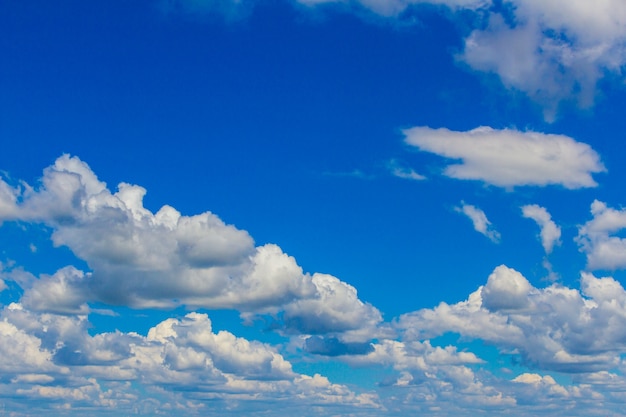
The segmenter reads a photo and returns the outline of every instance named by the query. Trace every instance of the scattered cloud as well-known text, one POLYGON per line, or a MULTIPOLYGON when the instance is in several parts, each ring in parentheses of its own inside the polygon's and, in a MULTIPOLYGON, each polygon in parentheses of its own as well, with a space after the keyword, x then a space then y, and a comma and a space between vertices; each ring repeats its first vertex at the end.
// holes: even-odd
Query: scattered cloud
POLYGON ((560 0, 548 2, 519 0, 512 0, 504 2, 510 15, 505 16, 492 12, 487 28, 474 30, 465 41, 465 49, 459 58, 476 70, 496 73, 505 86, 522 91, 544 106, 546 120, 554 120, 560 101, 575 98, 580 106, 587 107, 593 104, 597 82, 609 72, 619 75, 626 62, 626 6, 619 0, 602 0, 592 4, 587 2, 560 0))
POLYGON ((545 208, 537 205, 526 205, 521 207, 522 211, 523 217, 534 220, 540 226, 540 236, 543 247, 546 253, 547 254, 551 253, 554 246, 560 244, 561 230, 552 220, 550 215, 545 208))
MULTIPOLYGON (((596 97, 596 86, 601 79, 610 74, 619 76, 626 63, 626 7, 621 0, 599 0, 592 4, 584 1, 557 0, 548 2, 533 0, 506 0, 500 3, 486 0, 296 0, 292 3, 310 8, 338 5, 343 10, 366 11, 386 19, 396 19, 413 6, 428 4, 446 7, 453 11, 476 12, 477 27, 464 39, 464 48, 456 57, 475 71, 496 74, 505 87, 522 92, 543 106, 545 120, 555 120, 561 101, 574 101, 583 108, 593 105, 596 97)), ((160 7, 167 13, 174 12, 195 15, 217 14, 228 20, 238 20, 249 15, 257 1, 253 0, 160 0, 160 7)), ((454 20, 454 13, 449 15, 454 20)))
POLYGON ((457 179, 482 181, 488 184, 500 187, 560 185, 568 189, 574 189, 598 186, 591 174, 606 171, 598 155, 590 146, 563 135, 546 134, 534 132, 524 132, 512 129, 497 130, 489 127, 481 127, 468 131, 452 131, 445 128, 435 129, 428 127, 415 127, 404 131, 406 143, 422 151, 436 154, 443 157, 462 161, 448 166, 442 171, 446 176, 457 179))
POLYGON ((501 237, 499 232, 494 229, 491 223, 487 218, 486 214, 480 209, 472 205, 466 204, 465 202, 461 202, 461 207, 455 207, 456 211, 465 215, 472 221, 475 230, 488 238, 495 243, 499 242, 501 237))

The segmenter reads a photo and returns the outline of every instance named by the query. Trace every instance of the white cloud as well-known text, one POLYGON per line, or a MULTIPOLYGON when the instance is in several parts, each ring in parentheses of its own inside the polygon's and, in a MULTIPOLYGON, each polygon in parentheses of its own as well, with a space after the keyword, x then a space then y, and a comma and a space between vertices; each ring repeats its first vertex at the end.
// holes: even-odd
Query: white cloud
POLYGON ((145 208, 142 201, 147 190, 139 186, 122 183, 113 194, 80 159, 64 155, 56 160, 54 165, 45 169, 41 187, 36 188, 25 185, 18 205, 15 194, 0 194, 0 202, 12 207, 12 218, 27 222, 42 222, 53 229, 52 239, 55 246, 68 246, 77 257, 86 261, 93 272, 85 273, 69 266, 51 276, 43 275, 39 279, 19 271, 9 274, 25 291, 23 302, 28 308, 59 313, 85 313, 89 311, 87 303, 95 301, 138 308, 166 308, 181 305, 215 308, 237 309, 245 313, 273 314, 285 311, 283 324, 289 332, 367 332, 383 320, 376 308, 359 300, 355 288, 330 275, 304 273, 295 260, 273 244, 256 247, 248 233, 233 226, 224 224, 215 214, 209 212, 187 217, 168 205, 153 213, 145 208))
POLYGON ((13 324, 6 321, 0 321, 0 367, 3 373, 11 373, 44 372, 58 369, 52 362, 52 356, 50 352, 41 346, 41 341, 37 338, 18 328, 13 324))
POLYGON ((78 270, 74 267, 68 266, 58 271, 51 276, 47 275, 43 275, 38 279, 31 279, 28 284, 22 284, 25 289, 25 293, 22 297, 21 302, 28 308, 35 311, 45 311, 64 314, 85 314, 90 311, 85 301, 89 296, 86 292, 87 290, 86 280, 88 280, 90 275, 78 270))
POLYGON ((593 104, 596 84, 608 71, 619 75, 622 67, 626 64, 626 5, 620 0, 603 0, 592 2, 582 0, 568 1, 510 0, 505 2, 513 16, 511 23, 506 23, 502 15, 492 14, 487 28, 474 31, 465 41, 465 49, 460 58, 477 70, 497 73, 505 86, 522 91, 545 106, 546 119, 553 119, 560 101, 575 97, 582 107, 593 104))
POLYGON ((597 269, 602 269, 613 270, 626 268, 626 239, 615 236, 616 233, 626 228, 626 210, 622 209, 618 210, 610 208, 604 203, 596 200, 591 204, 591 213, 593 218, 583 225, 579 227, 579 232, 576 240, 580 246, 580 250, 586 254, 587 260, 587 267, 592 270, 597 269))
POLYGON ((404 131, 406 143, 426 152, 433 153, 449 159, 461 160, 461 162, 449 165, 444 169, 444 175, 455 179, 476 180, 500 187, 560 185, 569 189, 573 189, 598 186, 590 174, 606 171, 598 155, 590 146, 563 135, 546 134, 534 132, 523 132, 511 129, 498 130, 488 127, 480 127, 466 132, 454 131, 443 128, 415 127, 404 131))
POLYGON ((399 325, 406 340, 419 340, 438 336, 447 332, 455 332, 465 337, 479 339, 496 346, 503 352, 516 352, 526 364, 544 369, 566 372, 591 372, 615 368, 620 362, 620 356, 626 347, 626 317, 621 312, 626 306, 626 292, 618 282, 611 278, 599 278, 587 273, 581 274, 581 291, 554 284, 543 289, 533 288, 519 272, 501 265, 491 275, 486 285, 470 295, 467 301, 451 305, 443 303, 433 309, 426 309, 400 316, 399 325))
POLYGON ((456 211, 464 214, 472 221, 475 230, 489 238, 489 239, 495 243, 500 242, 500 234, 493 227, 491 223, 487 218, 485 213, 480 209, 472 205, 466 204, 462 201, 462 206, 454 208, 456 211))
POLYGON ((543 247, 546 253, 548 254, 552 252, 554 246, 560 244, 561 230, 552 220, 550 215, 545 208, 537 205, 526 205, 521 207, 522 211, 523 217, 534 220, 540 226, 540 235, 543 247))

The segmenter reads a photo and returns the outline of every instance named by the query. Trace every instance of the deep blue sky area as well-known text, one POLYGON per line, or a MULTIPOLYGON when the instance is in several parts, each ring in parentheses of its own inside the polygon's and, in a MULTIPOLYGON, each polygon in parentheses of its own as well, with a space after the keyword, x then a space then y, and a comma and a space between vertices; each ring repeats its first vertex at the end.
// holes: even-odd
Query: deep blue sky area
POLYGON ((29 415, 26 404, 47 415, 167 414, 204 415, 419 415, 439 416, 488 414, 585 415, 620 416, 620 396, 624 389, 626 229, 624 169, 626 11, 620 0, 601 0, 601 8, 560 0, 539 4, 524 0, 204 0, 62 1, 0 2, 0 336, 0 403, 16 416, 29 415))

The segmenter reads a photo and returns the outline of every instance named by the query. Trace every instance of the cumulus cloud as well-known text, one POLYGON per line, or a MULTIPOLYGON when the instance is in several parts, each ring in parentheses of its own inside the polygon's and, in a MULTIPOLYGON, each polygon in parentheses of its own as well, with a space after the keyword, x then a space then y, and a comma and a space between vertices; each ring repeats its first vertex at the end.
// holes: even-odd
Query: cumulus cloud
POLYGON ((524 132, 512 129, 497 130, 489 127, 481 127, 465 132, 449 130, 445 128, 435 129, 428 127, 415 127, 404 131, 406 143, 422 151, 433 153, 446 158, 458 160, 462 162, 449 165, 443 171, 444 175, 455 179, 476 180, 500 187, 560 185, 569 189, 574 189, 598 186, 591 174, 606 171, 598 155, 590 146, 563 135, 546 134, 535 132, 524 132))
POLYGON ((561 230, 552 219, 550 215, 545 208, 537 205, 526 205, 521 207, 522 211, 523 217, 534 220, 540 226, 540 236, 543 247, 546 253, 548 254, 552 252, 554 246, 560 244, 561 230))
POLYGON ((491 311, 504 310, 511 310, 522 309, 528 305, 528 296, 531 290, 531 285, 519 272, 505 266, 501 265, 494 270, 492 274, 488 277, 487 283, 481 290, 482 303, 484 307, 491 311))
POLYGON ((595 200, 591 205, 591 213, 593 218, 579 227, 579 231, 576 240, 579 245, 581 251, 585 253, 587 258, 587 267, 592 270, 597 269, 613 270, 626 268, 626 239, 616 236, 617 233, 626 228, 626 210, 622 209, 618 210, 608 207, 606 203, 595 200))
POLYGON ((475 230, 488 238, 495 243, 500 242, 500 234, 493 227, 491 223, 487 218, 486 214, 480 209, 472 205, 462 202, 461 207, 455 207, 456 211, 465 215, 472 221, 475 230))
POLYGON ((117 332, 88 335, 89 324, 85 317, 38 313, 27 310, 20 304, 13 304, 1 312, 0 331, 2 335, 0 368, 4 374, 0 381, 0 391, 10 382, 13 394, 24 400, 37 398, 39 406, 62 401, 72 407, 81 406, 88 410, 133 410, 133 405, 156 400, 157 408, 167 409, 179 402, 187 414, 201 414, 207 403, 197 401, 211 399, 213 410, 221 408, 226 412, 241 401, 260 404, 268 400, 280 401, 287 408, 307 407, 313 404, 329 407, 379 408, 376 394, 356 394, 345 386, 332 383, 321 375, 308 376, 294 372, 290 363, 271 346, 239 337, 227 331, 214 332, 208 315, 193 312, 180 319, 166 319, 150 329, 147 335, 117 332), (142 390, 135 388, 140 382, 142 390))
POLYGON ((471 294, 467 300, 453 305, 442 303, 434 309, 425 309, 401 316, 398 324, 407 340, 417 340, 434 337, 449 332, 455 332, 465 337, 479 339, 495 345, 503 352, 517 352, 524 363, 544 369, 565 372, 592 372, 614 368, 619 365, 621 352, 626 348, 625 317, 621 312, 626 305, 626 293, 620 283, 610 277, 599 278, 587 273, 582 274, 580 291, 554 284, 542 289, 533 287, 519 272, 505 266, 500 266, 491 274, 486 285, 471 294))
MULTIPOLYGON (((293 257, 286 255, 277 245, 269 244, 257 247, 248 233, 224 222, 211 211, 188 217, 167 204, 154 213, 142 206, 146 189, 123 182, 113 194, 88 166, 76 157, 63 155, 45 170, 39 187, 24 186, 24 190, 0 193, 0 207, 9 207, 0 220, 17 220, 42 223, 52 228, 52 241, 57 246, 67 246, 93 270, 85 273, 71 266, 38 278, 18 271, 11 276, 25 291, 23 302, 29 309, 69 314, 87 313, 89 302, 102 302, 112 305, 124 305, 136 308, 169 308, 181 305, 233 309, 248 313, 276 315, 284 311, 279 321, 289 333, 300 332, 313 334, 345 332, 365 334, 383 320, 377 309, 359 299, 355 288, 330 275, 305 273, 293 257)), ((12 189, 3 181, 1 189, 12 189)))

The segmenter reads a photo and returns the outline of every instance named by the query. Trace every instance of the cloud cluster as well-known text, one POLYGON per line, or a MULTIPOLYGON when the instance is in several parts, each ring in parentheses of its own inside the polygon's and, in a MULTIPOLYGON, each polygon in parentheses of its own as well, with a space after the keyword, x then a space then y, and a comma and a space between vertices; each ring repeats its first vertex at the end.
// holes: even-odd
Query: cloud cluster
POLYGON ((546 134, 534 132, 526 132, 510 129, 497 130, 489 127, 481 127, 465 132, 449 130, 445 128, 414 127, 404 131, 406 143, 422 151, 431 153, 461 162, 449 165, 443 170, 444 175, 455 179, 476 180, 500 187, 560 185, 569 189, 574 189, 598 186, 591 175, 606 171, 599 156, 590 146, 563 135, 546 134))
POLYGON ((87 331, 89 324, 84 316, 71 316, 31 312, 19 304, 12 304, 1 312, 0 331, 2 335, 0 369, 0 390, 6 390, 10 383, 18 400, 35 401, 44 409, 68 406, 123 412, 138 411, 137 407, 171 410, 181 406, 186 414, 207 413, 207 399, 216 409, 226 412, 240 402, 262 403, 269 400, 285 402, 285 407, 301 408, 316 405, 339 408, 343 406, 377 408, 379 404, 374 394, 355 394, 345 386, 333 384, 320 375, 308 376, 294 372, 290 363, 273 348, 268 345, 238 337, 227 331, 214 332, 207 314, 190 313, 179 319, 167 319, 150 329, 147 336, 131 333, 101 333, 91 337, 87 331), (139 381, 147 392, 141 392, 132 385, 139 381))
POLYGON ((57 246, 67 246, 79 258, 87 262, 92 271, 85 272, 69 267, 39 278, 23 273, 4 273, 26 290, 22 301, 29 307, 41 311, 78 314, 88 312, 88 302, 101 302, 111 305, 123 305, 135 308, 170 308, 181 305, 193 307, 236 309, 244 313, 282 315, 281 325, 288 333, 345 333, 374 328, 383 319, 377 309, 359 299, 355 288, 330 275, 304 273, 295 260, 273 244, 256 247, 248 233, 223 223, 215 214, 209 212, 187 217, 170 206, 164 206, 154 214, 146 209, 142 202, 146 190, 139 186, 122 183, 113 194, 79 158, 63 155, 45 170, 40 186, 35 188, 25 184, 15 189, 0 179, 1 221, 17 220, 44 224, 52 228, 52 241, 57 246))
POLYGON ((626 308, 626 293, 620 283, 612 278, 598 278, 588 273, 582 273, 580 291, 555 284, 543 289, 533 287, 519 272, 503 265, 496 268, 489 277, 487 283, 469 296, 468 300, 452 305, 442 303, 434 309, 426 309, 404 315, 400 319, 398 324, 407 338, 419 340, 453 332, 469 338, 481 339, 498 347, 501 351, 519 354, 520 358, 524 364, 542 369, 564 372, 592 372, 616 368, 621 362, 620 356, 626 347, 626 316, 622 313, 626 308))
MULTIPOLYGON (((383 323, 380 311, 359 299, 355 288, 331 275, 304 273, 294 259, 272 244, 257 247, 246 232, 225 224, 211 212, 186 217, 168 205, 153 213, 143 206, 144 188, 122 183, 114 194, 80 159, 64 155, 45 170, 40 184, 34 187, 22 182, 17 187, 0 180, 2 220, 41 223, 51 228, 53 243, 66 246, 89 264, 90 272, 68 266, 53 273, 36 276, 16 266, 2 264, 1 277, 23 288, 21 299, 0 312, 0 331, 6 343, 0 343, 0 391, 19 402, 37 400, 44 410, 71 407, 102 410, 113 409, 150 414, 163 410, 203 414, 209 400, 221 413, 253 410, 275 400, 294 410, 320 406, 338 412, 362 410, 364 415, 376 415, 382 409, 396 409, 400 397, 405 412, 467 415, 474 410, 515 410, 526 414, 531 399, 537 398, 536 409, 546 410, 556 403, 566 407, 596 404, 600 390, 607 395, 606 402, 618 404, 626 383, 621 375, 626 366, 620 355, 626 348, 626 292, 616 280, 582 273, 580 291, 555 284, 543 289, 534 287, 521 273, 502 265, 494 270, 485 283, 464 302, 408 313, 391 323, 383 323), (159 322, 145 335, 117 331, 90 335, 88 316, 93 302, 142 308, 186 306, 238 309, 246 319, 269 314, 271 327, 291 338, 290 344, 310 358, 329 357, 357 367, 386 367, 394 371, 379 384, 393 391, 393 398, 380 398, 374 393, 357 393, 320 375, 300 375, 276 347, 238 337, 227 331, 214 332, 207 314, 193 313, 159 322), (561 386, 549 374, 523 373, 504 379, 489 372, 478 354, 453 346, 436 346, 436 337, 452 332, 491 344, 528 367, 576 375, 576 382, 561 386)), ((595 265, 609 262, 600 248, 626 225, 622 212, 597 201, 592 206, 593 219, 580 227, 578 241, 595 265)), ((543 206, 523 205, 521 214, 539 223, 543 247, 549 252, 560 238, 560 230, 543 206)), ((464 203, 458 210, 472 219, 475 229, 495 241, 499 237, 482 210, 464 203)))

